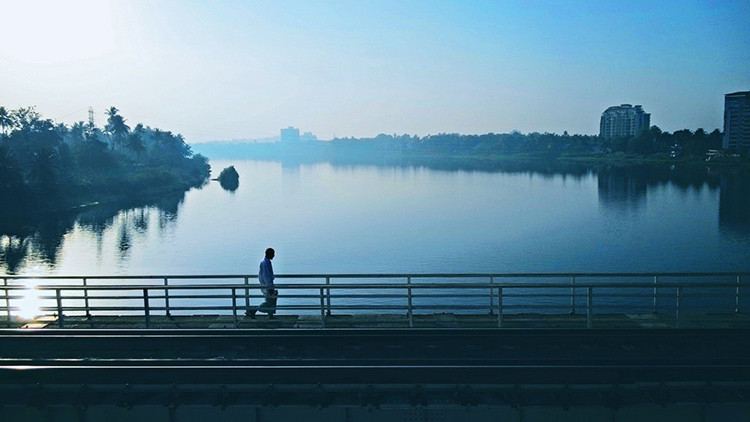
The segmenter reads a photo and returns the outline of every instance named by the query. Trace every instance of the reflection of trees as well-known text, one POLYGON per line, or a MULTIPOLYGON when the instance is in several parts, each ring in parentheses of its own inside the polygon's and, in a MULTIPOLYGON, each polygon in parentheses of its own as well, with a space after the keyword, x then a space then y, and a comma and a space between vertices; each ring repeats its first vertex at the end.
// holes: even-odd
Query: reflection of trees
POLYGON ((330 160, 331 166, 341 168, 352 168, 360 166, 379 166, 405 168, 423 168, 448 172, 471 171, 477 171, 489 173, 528 174, 549 178, 560 176, 581 179, 595 171, 596 167, 589 164, 576 162, 568 162, 557 160, 532 160, 524 161, 514 160, 502 161, 471 158, 462 159, 454 157, 442 158, 410 157, 402 157, 395 159, 387 157, 343 156, 338 159, 330 160))
POLYGON ((160 231, 167 228, 176 221, 178 213, 178 208, 184 198, 184 194, 178 198, 171 198, 167 197, 163 198, 156 204, 159 214, 159 219, 158 217, 160 231))
POLYGON ((135 229, 139 234, 143 234, 148 231, 149 221, 148 214, 144 208, 139 209, 135 210, 136 215, 134 216, 134 220, 133 222, 135 229))
MULTIPOLYGON (((127 259, 128 255, 131 245, 131 233, 132 227, 127 223, 129 219, 122 219, 126 221, 122 222, 119 228, 117 249, 118 249, 120 259, 123 260, 127 259)), ((129 212, 125 210, 125 215, 129 214, 129 212)))
POLYGON ((54 265, 56 261, 59 251, 61 250, 63 237, 72 228, 73 224, 70 219, 62 220, 57 220, 51 217, 47 217, 42 221, 37 230, 31 239, 31 245, 36 252, 39 259, 45 264, 54 265))
POLYGON ((598 196, 600 204, 613 208, 625 210, 629 209, 636 210, 642 207, 648 187, 648 181, 644 178, 638 176, 638 173, 632 173, 626 168, 616 168, 603 169, 598 175, 598 196))
POLYGON ((63 243, 64 236, 77 228, 94 235, 100 244, 103 240, 105 231, 114 227, 117 233, 116 248, 122 261, 127 259, 134 236, 143 236, 147 234, 152 213, 157 213, 160 228, 164 229, 176 221, 179 207, 184 198, 184 191, 161 197, 157 200, 145 200, 130 203, 106 204, 89 207, 81 211, 39 215, 30 210, 22 210, 10 216, 0 216, 0 270, 12 274, 21 270, 30 258, 41 262, 52 267, 56 265, 63 243))
POLYGON ((0 238, 0 264, 4 263, 7 273, 13 274, 18 271, 18 270, 23 264, 28 252, 29 238, 22 239, 14 236, 1 235, 0 238))

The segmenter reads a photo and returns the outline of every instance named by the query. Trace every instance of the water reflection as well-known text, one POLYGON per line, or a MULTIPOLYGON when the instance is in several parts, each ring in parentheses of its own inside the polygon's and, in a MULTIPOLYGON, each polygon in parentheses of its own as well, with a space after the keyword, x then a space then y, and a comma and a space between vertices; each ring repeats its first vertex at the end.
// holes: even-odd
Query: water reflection
POLYGON ((725 172, 721 177, 721 187, 719 201, 719 217, 720 227, 724 230, 731 231, 750 232, 750 177, 742 172, 725 172))
POLYGON ((147 236, 152 214, 156 214, 160 231, 166 230, 177 221, 178 210, 185 197, 185 193, 167 195, 157 200, 145 200, 140 202, 99 205, 90 207, 78 212, 70 212, 38 214, 30 210, 0 216, 0 270, 8 274, 18 274, 30 261, 51 268, 55 267, 62 249, 65 237, 77 229, 96 240, 97 255, 101 259, 105 231, 112 227, 116 228, 118 234, 116 247, 121 261, 127 260, 133 241, 133 236, 147 236))
POLYGON ((642 207, 645 202, 648 185, 647 180, 636 176, 640 173, 633 173, 629 169, 614 167, 615 168, 602 169, 598 175, 598 198, 601 205, 615 209, 622 210, 636 211, 642 207))
POLYGON ((226 190, 232 192, 232 193, 238 189, 239 185, 239 179, 236 179, 226 178, 224 179, 220 179, 219 182, 221 187, 226 190))
POLYGON ((23 283, 27 286, 22 290, 14 290, 13 293, 21 297, 10 304, 17 308, 15 315, 23 319, 31 319, 44 314, 41 309, 45 304, 44 301, 41 297, 41 293, 37 288, 39 281, 37 280, 27 280, 23 283))
POLYGON ((671 166, 637 165, 635 166, 598 166, 595 172, 598 177, 598 196, 600 204, 607 208, 621 211, 625 210, 637 212, 646 204, 647 194, 650 189, 668 185, 673 186, 684 192, 691 190, 699 191, 705 187, 714 190, 722 187, 723 172, 712 171, 702 166, 671 166))
POLYGON ((291 195, 296 195, 301 185, 301 166, 299 162, 281 162, 281 185, 283 194, 288 196, 291 195))
POLYGON ((29 251, 30 238, 22 238, 15 235, 2 235, 0 238, 0 267, 1 269, 3 264, 7 273, 14 274, 18 271, 29 251))

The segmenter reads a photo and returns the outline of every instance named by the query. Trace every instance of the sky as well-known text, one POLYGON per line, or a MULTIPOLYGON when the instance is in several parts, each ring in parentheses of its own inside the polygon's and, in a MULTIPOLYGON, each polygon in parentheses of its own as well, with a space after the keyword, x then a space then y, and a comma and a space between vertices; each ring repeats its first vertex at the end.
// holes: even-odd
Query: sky
POLYGON ((183 134, 188 142, 276 137, 282 127, 293 126, 324 139, 349 136, 367 137, 379 134, 502 133, 511 131, 597 134, 600 115, 609 105, 640 104, 651 114, 651 123, 667 131, 702 128, 710 130, 723 127, 723 95, 750 89, 750 1, 728 1, 570 1, 412 1, 406 0, 298 1, 276 0, 231 1, 71 0, 64 1, 0 0, 0 105, 13 109, 33 105, 46 117, 68 124, 86 119, 92 106, 99 126, 105 121, 104 109, 115 105, 131 126, 140 123, 183 134))

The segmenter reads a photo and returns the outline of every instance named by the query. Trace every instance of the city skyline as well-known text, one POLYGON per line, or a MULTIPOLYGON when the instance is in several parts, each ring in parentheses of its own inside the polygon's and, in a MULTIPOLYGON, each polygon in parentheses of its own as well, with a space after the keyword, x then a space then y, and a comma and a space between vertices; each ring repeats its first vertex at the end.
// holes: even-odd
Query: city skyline
POLYGON ((104 110, 114 104, 131 125, 141 122, 183 134, 189 142, 278 136, 279 127, 298 126, 323 138, 376 136, 379 132, 402 134, 540 132, 598 134, 600 115, 608 107, 624 103, 640 104, 652 114, 651 124, 668 131, 683 129, 723 130, 724 95, 750 88, 750 31, 741 16, 750 16, 750 4, 743 2, 669 2, 656 5, 643 1, 576 5, 549 1, 496 4, 492 2, 350 2, 316 5, 300 2, 155 3, 137 0, 128 2, 93 1, 1 3, 8 21, 0 28, 0 37, 14 41, 0 45, 0 104, 10 109, 34 105, 44 115, 67 124, 86 119, 89 105, 95 108, 97 123, 104 122, 104 110))

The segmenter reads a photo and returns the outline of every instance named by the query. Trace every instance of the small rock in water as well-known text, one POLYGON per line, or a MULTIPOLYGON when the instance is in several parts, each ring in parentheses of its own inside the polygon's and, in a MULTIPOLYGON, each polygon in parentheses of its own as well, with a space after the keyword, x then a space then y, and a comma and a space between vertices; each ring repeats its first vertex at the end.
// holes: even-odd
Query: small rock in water
POLYGON ((234 166, 230 166, 223 169, 217 179, 222 187, 227 190, 233 191, 237 189, 239 185, 239 175, 234 166))

